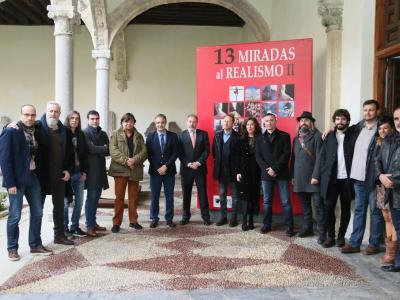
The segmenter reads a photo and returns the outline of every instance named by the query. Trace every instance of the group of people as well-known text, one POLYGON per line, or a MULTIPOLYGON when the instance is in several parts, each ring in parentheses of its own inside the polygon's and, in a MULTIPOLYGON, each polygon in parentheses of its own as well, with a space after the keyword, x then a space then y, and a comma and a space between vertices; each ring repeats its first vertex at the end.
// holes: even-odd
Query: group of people
POLYGON ((138 223, 137 202, 139 183, 143 178, 143 163, 148 159, 151 191, 150 228, 159 226, 159 200, 162 186, 166 200, 165 218, 167 226, 174 228, 174 192, 176 168, 175 163, 179 157, 183 200, 183 214, 179 224, 184 225, 190 223, 192 187, 196 183, 202 219, 205 226, 211 225, 206 185, 207 161, 211 149, 213 160, 213 175, 219 186, 220 216, 215 226, 228 225, 233 227, 238 225, 238 215, 241 215, 243 231, 254 229, 254 216, 259 213, 260 185, 263 193, 264 212, 261 233, 265 234, 272 230, 272 210, 274 187, 278 187, 287 236, 295 236, 289 184, 293 182, 293 191, 300 196, 303 212, 303 226, 297 237, 314 236, 312 202, 315 208, 319 243, 326 248, 334 246, 341 247, 342 253, 359 253, 365 229, 368 205, 371 212, 370 242, 364 253, 369 255, 379 253, 384 231, 386 235, 386 252, 381 260, 385 271, 400 272, 399 238, 400 224, 400 108, 395 109, 392 116, 379 116, 379 102, 367 99, 363 105, 363 120, 350 127, 350 113, 344 109, 337 109, 332 116, 334 129, 323 134, 316 128, 314 115, 306 111, 297 117, 298 125, 295 137, 292 142, 289 134, 277 128, 276 114, 267 113, 263 119, 264 133, 255 117, 246 118, 238 132, 234 130, 235 116, 228 114, 222 119, 222 130, 215 133, 211 148, 208 133, 198 128, 198 117, 192 113, 186 117, 187 129, 179 134, 166 130, 167 118, 162 113, 155 116, 155 130, 144 138, 135 128, 136 118, 130 113, 123 114, 120 128, 114 131, 109 140, 107 135, 99 126, 99 113, 93 110, 87 113, 88 127, 82 130, 80 114, 75 110, 69 113, 63 125, 59 119, 61 111, 58 103, 50 101, 40 121, 36 121, 36 108, 31 105, 23 105, 20 120, 5 127, 0 137, 0 163, 3 174, 3 186, 8 189, 10 206, 7 229, 9 260, 18 260, 18 224, 21 217, 23 195, 30 205, 29 245, 33 254, 51 255, 52 251, 43 246, 40 235, 44 198, 51 194, 53 203, 54 242, 67 245, 75 243, 67 235, 96 237, 98 231, 107 230, 96 222, 96 211, 102 190, 108 188, 105 157, 112 156, 108 174, 115 179, 115 201, 112 233, 119 233, 123 219, 125 192, 128 188, 128 206, 129 226, 139 231, 143 227, 138 223), (347 244, 344 237, 350 220, 352 198, 355 202, 353 231, 347 244), (86 232, 78 226, 83 204, 83 192, 86 187, 87 193, 85 208, 86 232), (341 207, 339 232, 335 232, 335 209, 339 195, 341 207), (232 212, 228 221, 227 200, 229 189, 232 196, 232 212), (70 225, 68 211, 73 194, 74 204, 70 225))

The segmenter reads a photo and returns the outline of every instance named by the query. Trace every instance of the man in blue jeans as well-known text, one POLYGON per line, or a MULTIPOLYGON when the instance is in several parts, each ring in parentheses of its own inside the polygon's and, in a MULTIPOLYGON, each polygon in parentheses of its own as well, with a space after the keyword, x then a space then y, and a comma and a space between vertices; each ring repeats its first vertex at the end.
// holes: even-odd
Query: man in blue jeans
POLYGON ((263 226, 260 231, 263 235, 271 230, 272 224, 272 210, 273 190, 274 184, 278 185, 280 198, 284 212, 284 219, 287 226, 286 235, 290 237, 295 235, 292 209, 289 194, 289 169, 288 165, 291 152, 291 144, 289 134, 276 128, 276 116, 272 113, 267 113, 263 119, 266 130, 256 141, 255 152, 256 160, 261 170, 261 177, 264 200, 264 217, 263 226))
POLYGON ((3 186, 8 189, 10 208, 7 223, 7 240, 8 258, 12 261, 16 261, 20 259, 18 252, 19 227, 24 195, 28 202, 30 209, 29 244, 31 253, 37 255, 50 255, 54 253, 50 250, 46 249, 42 244, 41 235, 41 227, 43 211, 43 204, 40 184, 36 174, 36 169, 38 161, 36 159, 39 147, 35 137, 35 128, 36 110, 34 106, 30 105, 24 105, 21 109, 21 117, 15 128, 8 128, 4 129, 0 137, 0 163, 3 174, 3 186))
POLYGON ((176 226, 173 221, 174 213, 174 192, 176 168, 175 163, 178 156, 178 137, 176 133, 166 130, 167 119, 164 114, 158 114, 155 118, 156 131, 149 134, 146 139, 146 145, 148 154, 150 182, 151 193, 152 197, 151 198, 150 217, 151 221, 150 228, 155 228, 158 226, 159 216, 159 199, 162 185, 164 186, 164 190, 166 201, 166 211, 165 218, 169 227, 172 228, 176 226))
POLYGON ((364 253, 367 255, 377 254, 380 250, 380 244, 382 240, 384 227, 384 221, 381 211, 377 208, 375 190, 376 183, 375 172, 375 161, 373 155, 376 143, 375 138, 377 130, 377 118, 379 110, 379 103, 375 100, 368 100, 363 103, 363 115, 364 119, 355 126, 354 141, 354 151, 350 177, 354 181, 355 199, 355 207, 353 223, 353 230, 349 242, 342 249, 342 254, 355 253, 360 252, 360 248, 364 235, 366 224, 368 206, 370 206, 371 216, 371 220, 369 244, 364 253))

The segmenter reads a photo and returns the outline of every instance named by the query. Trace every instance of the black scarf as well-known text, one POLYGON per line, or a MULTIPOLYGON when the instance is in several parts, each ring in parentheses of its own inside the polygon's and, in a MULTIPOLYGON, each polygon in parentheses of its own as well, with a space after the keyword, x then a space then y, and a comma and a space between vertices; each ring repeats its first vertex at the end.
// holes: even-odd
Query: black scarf
POLYGON ((22 121, 20 121, 16 124, 24 131, 26 139, 28 145, 31 159, 34 159, 37 154, 38 146, 38 144, 34 136, 35 127, 33 126, 29 127, 25 125, 22 121))

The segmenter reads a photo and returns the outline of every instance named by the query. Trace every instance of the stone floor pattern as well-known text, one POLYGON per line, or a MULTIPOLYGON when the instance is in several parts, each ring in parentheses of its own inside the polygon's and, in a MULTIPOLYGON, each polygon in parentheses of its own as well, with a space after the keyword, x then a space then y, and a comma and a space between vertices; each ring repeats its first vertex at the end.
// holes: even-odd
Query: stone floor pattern
MULTIPOLYGON (((163 220, 156 229, 149 229, 149 222, 140 222, 145 228, 140 232, 128 227, 126 214, 119 234, 112 234, 109 230, 98 238, 75 238, 75 246, 47 245, 55 251, 55 255, 48 257, 32 257, 31 261, 0 286, 0 294, 20 294, 36 292, 44 293, 87 292, 93 291, 100 292, 127 291, 148 289, 153 290, 190 290, 206 288, 212 289, 290 287, 361 287, 367 283, 350 268, 340 257, 317 245, 315 238, 300 239, 285 237, 283 228, 274 228, 271 233, 264 235, 259 234, 259 227, 252 231, 242 232, 239 226, 235 228, 210 226, 203 226, 197 209, 193 209, 192 221, 187 225, 168 228, 163 220)), ((111 227, 111 218, 113 211, 109 209, 100 209, 98 215, 102 220, 99 224, 111 227)), ((175 206, 175 221, 179 223, 181 212, 181 200, 177 191, 175 206)), ((147 219, 149 207, 147 202, 141 204, 138 211, 141 220, 147 219)), ((161 217, 164 208, 161 201, 161 217)))

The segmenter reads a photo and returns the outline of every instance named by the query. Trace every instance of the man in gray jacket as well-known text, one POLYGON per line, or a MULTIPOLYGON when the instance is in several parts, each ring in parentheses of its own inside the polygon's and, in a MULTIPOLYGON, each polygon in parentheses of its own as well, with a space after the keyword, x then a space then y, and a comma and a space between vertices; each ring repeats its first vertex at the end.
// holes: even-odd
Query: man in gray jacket
POLYGON ((294 192, 298 193, 300 197, 303 211, 303 226, 301 231, 299 232, 298 237, 304 237, 313 236, 313 222, 311 201, 313 201, 316 208, 316 215, 319 234, 318 243, 321 244, 326 240, 326 232, 323 201, 320 195, 319 177, 320 177, 319 171, 320 151, 322 143, 321 134, 315 126, 315 120, 310 112, 304 111, 298 118, 298 130, 293 142, 293 148, 291 164, 291 174, 293 178, 293 188, 294 192))

